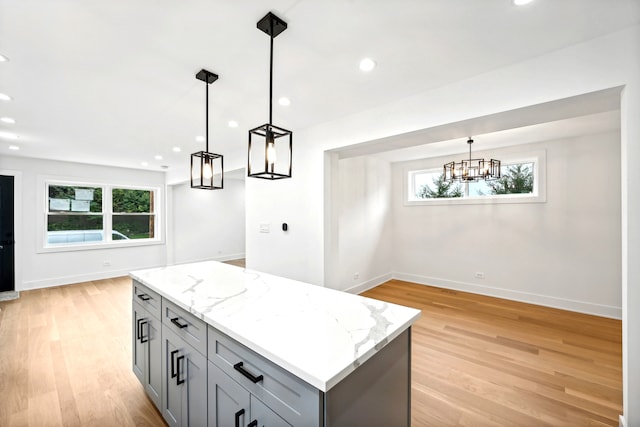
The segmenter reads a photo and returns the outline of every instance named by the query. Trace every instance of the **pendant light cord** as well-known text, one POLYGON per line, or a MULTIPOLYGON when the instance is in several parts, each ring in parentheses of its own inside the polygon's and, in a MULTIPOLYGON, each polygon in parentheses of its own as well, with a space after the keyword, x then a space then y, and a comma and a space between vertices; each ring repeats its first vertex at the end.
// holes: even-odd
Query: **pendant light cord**
POLYGON ((269 125, 273 124, 272 123, 272 115, 273 93, 273 45, 274 35, 273 37, 274 29, 274 21, 275 20, 271 19, 270 26, 270 70, 269 93, 269 125))
POLYGON ((208 116, 208 108, 209 104, 208 97, 208 90, 209 84, 207 80, 209 76, 205 76, 206 99, 206 109, 205 107, 206 114, 205 121, 206 125, 205 140, 206 149, 204 150, 209 153, 208 136, 209 125, 208 116))

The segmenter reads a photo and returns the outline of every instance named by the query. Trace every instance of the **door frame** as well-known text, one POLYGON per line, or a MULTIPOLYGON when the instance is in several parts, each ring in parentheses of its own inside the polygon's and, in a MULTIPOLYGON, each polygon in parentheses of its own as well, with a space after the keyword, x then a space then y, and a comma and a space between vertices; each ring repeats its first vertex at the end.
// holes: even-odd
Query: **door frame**
POLYGON ((14 291, 17 292, 21 291, 23 283, 22 272, 23 236, 22 194, 23 194, 22 183, 22 172, 20 171, 0 169, 0 175, 10 176, 14 176, 14 238, 15 242, 14 259, 15 280, 14 287, 14 291))

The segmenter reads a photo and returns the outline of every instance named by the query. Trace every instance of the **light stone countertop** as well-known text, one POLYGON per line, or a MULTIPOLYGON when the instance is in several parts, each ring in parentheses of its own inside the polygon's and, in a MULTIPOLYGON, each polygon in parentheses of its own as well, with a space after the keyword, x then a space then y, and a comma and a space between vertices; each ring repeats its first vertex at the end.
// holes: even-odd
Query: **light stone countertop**
POLYGON ((415 322, 422 314, 419 310, 237 267, 213 261, 208 261, 131 272, 130 276, 227 335, 322 391, 326 392, 415 322))

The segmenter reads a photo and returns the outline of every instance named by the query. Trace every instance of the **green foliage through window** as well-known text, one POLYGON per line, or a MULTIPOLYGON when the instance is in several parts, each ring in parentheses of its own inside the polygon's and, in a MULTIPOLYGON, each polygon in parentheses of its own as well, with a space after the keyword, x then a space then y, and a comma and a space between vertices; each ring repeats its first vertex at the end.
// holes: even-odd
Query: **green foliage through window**
POLYGON ((151 200, 153 192, 148 190, 142 190, 122 189, 114 188, 112 191, 112 196, 113 212, 124 213, 147 213, 152 212, 151 200))
POLYGON ((461 185, 458 183, 445 181, 444 177, 444 173, 442 173, 432 178, 433 185, 425 184, 420 187, 416 193, 416 197, 421 199, 432 198, 444 198, 463 197, 463 193, 461 185))
POLYGON ((533 163, 519 163, 521 164, 510 165, 502 168, 501 174, 501 178, 495 181, 489 181, 488 184, 491 194, 497 195, 506 194, 525 194, 533 192, 534 182, 533 163))

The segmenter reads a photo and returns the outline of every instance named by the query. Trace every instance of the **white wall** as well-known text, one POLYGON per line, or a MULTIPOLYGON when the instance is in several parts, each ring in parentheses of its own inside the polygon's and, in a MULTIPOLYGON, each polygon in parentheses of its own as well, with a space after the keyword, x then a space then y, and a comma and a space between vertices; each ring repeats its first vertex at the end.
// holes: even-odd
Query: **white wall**
POLYGON ((640 25, 601 37, 449 85, 390 103, 332 122, 305 129, 293 129, 296 136, 293 161, 293 178, 284 182, 247 181, 247 258, 252 268, 321 285, 337 266, 327 256, 333 247, 331 224, 331 200, 324 197, 325 184, 332 182, 325 175, 325 151, 362 142, 538 104, 614 87, 625 86, 621 113, 622 185, 622 244, 624 391, 624 407, 628 425, 640 425, 640 408, 630 403, 640 401, 640 364, 631 365, 630 360, 640 360, 640 311, 634 309, 640 306, 640 263, 634 261, 640 259, 640 169, 634 166, 640 156, 640 60, 640 25), (262 219, 286 218, 297 228, 287 237, 278 234, 260 235, 254 231, 262 219), (331 246, 325 251, 325 243, 331 246))
POLYGON ((159 172, 151 172, 128 169, 99 166, 7 156, 3 156, 0 160, 0 170, 17 171, 20 177, 15 189, 21 196, 21 204, 17 207, 21 212, 21 218, 16 223, 16 264, 17 273, 16 290, 18 291, 126 275, 131 270, 165 265, 166 245, 160 244, 122 248, 93 249, 92 250, 38 253, 38 236, 43 232, 36 224, 43 224, 46 195, 42 177, 89 182, 159 187, 164 194, 164 174, 159 172), (104 261, 109 261, 110 266, 104 266, 104 261))
POLYGON ((542 150, 546 151, 546 203, 530 203, 441 205, 404 205, 406 171, 441 167, 443 163, 460 157, 436 158, 393 164, 393 255, 394 277, 411 281, 618 318, 622 316, 621 241, 620 136, 618 132, 550 141, 476 153, 479 157, 496 158, 542 150), (484 272, 485 279, 475 279, 475 272, 484 272))
POLYGON ((388 162, 372 157, 358 157, 339 161, 339 206, 338 239, 340 270, 338 289, 356 292, 369 288, 391 278, 392 265, 393 237, 391 210, 391 167, 388 162))
POLYGON ((223 190, 204 190, 191 188, 189 183, 178 184, 169 187, 171 201, 169 207, 171 215, 170 234, 170 256, 169 263, 176 264, 214 259, 222 261, 231 259, 244 258, 245 254, 245 190, 244 179, 225 179, 223 190))

